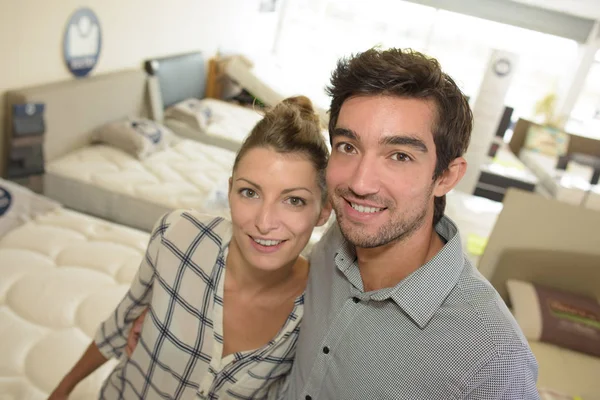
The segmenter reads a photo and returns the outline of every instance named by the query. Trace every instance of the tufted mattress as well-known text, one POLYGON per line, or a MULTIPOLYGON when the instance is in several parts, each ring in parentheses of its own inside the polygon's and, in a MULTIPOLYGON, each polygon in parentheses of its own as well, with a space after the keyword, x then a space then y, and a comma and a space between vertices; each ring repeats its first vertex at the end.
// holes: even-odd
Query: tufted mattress
POLYGON ((235 153, 218 147, 184 139, 168 149, 154 154, 141 161, 116 148, 104 145, 88 146, 75 151, 46 165, 45 194, 72 209, 146 231, 150 231, 155 221, 164 213, 177 208, 191 208, 217 215, 228 215, 227 200, 227 188, 235 153))
MULTIPOLYGON (((0 400, 25 399, 31 400, 44 399, 76 361, 88 345, 98 324, 111 312, 127 290, 145 250, 148 238, 145 233, 63 209, 59 209, 35 219, 11 231, 0 239, 0 400)), ((114 361, 108 363, 91 375, 76 388, 70 399, 96 399, 99 387, 114 365, 114 361)))
POLYGON ((164 124, 180 136, 205 143, 211 144, 234 151, 238 151, 243 141, 257 123, 261 120, 263 116, 261 110, 256 110, 220 100, 207 98, 200 100, 201 106, 208 110, 210 117, 208 121, 208 125, 202 130, 195 124, 190 123, 191 121, 178 119, 170 116, 165 117, 164 124))

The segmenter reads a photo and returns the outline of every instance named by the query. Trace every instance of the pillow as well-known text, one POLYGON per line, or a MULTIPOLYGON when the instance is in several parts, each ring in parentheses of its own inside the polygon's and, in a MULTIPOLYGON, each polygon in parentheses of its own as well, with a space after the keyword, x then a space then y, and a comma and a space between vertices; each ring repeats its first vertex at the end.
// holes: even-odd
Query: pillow
POLYGON ((130 119, 112 122, 104 125, 95 130, 92 134, 92 141, 95 143, 104 143, 122 150, 141 160, 156 152, 166 149, 176 141, 176 136, 170 129, 154 121, 142 118, 130 118, 130 119))
POLYGON ((191 98, 180 102, 168 108, 165 112, 164 116, 178 121, 196 130, 205 131, 212 121, 214 116, 210 107, 201 100, 195 98, 191 98))
POLYGON ((507 280, 507 286, 508 292, 514 315, 524 334, 529 339, 549 343, 562 347, 600 357, 600 303, 594 298, 541 286, 518 280, 507 280))
POLYGON ((6 180, 0 179, 0 237, 7 233, 11 230, 36 217, 61 207, 60 204, 44 196, 39 195, 24 187, 6 180))
POLYGON ((559 130, 547 127, 535 125, 531 125, 528 130, 526 136, 524 146, 527 149, 547 155, 555 157, 559 157, 564 156, 567 152, 569 141, 569 135, 566 133, 559 130))

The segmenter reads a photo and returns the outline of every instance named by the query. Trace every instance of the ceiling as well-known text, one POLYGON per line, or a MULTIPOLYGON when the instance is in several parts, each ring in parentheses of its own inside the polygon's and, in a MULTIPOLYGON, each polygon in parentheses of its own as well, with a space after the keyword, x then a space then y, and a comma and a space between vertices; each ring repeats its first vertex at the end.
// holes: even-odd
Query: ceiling
POLYGON ((511 0, 511 1, 534 6, 551 10, 558 11, 577 16, 591 19, 600 20, 600 0, 511 0))

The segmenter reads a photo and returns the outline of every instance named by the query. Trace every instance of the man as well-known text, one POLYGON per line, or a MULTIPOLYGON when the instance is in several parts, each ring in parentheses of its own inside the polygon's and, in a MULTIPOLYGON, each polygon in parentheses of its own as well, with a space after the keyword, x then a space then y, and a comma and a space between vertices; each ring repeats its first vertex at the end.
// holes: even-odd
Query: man
POLYGON ((467 149, 472 127, 472 115, 466 99, 452 79, 441 71, 438 63, 417 52, 372 49, 339 62, 328 90, 332 97, 329 127, 332 150, 327 171, 327 185, 338 222, 315 247, 311 255, 311 268, 305 300, 305 311, 294 364, 285 399, 539 399, 536 389, 537 364, 523 335, 498 294, 464 257, 458 231, 453 222, 444 216, 445 196, 461 179, 467 167, 462 155, 467 149))

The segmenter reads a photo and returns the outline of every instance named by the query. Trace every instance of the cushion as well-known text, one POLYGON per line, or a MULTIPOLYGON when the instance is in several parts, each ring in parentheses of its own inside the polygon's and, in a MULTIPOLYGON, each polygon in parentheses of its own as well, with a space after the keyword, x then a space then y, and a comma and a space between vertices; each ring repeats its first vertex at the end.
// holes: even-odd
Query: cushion
POLYGON ((95 130, 92 135, 92 141, 95 143, 103 143, 117 148, 141 160, 152 154, 165 149, 172 145, 176 140, 176 135, 168 128, 154 121, 142 118, 131 118, 124 120, 111 122, 104 125, 95 130))
POLYGON ((559 157, 563 156, 567 153, 569 141, 569 135, 566 133, 556 129, 537 125, 531 125, 528 130, 525 139, 524 148, 547 155, 555 157, 559 157))
POLYGON ((11 230, 38 216, 59 208, 60 204, 44 196, 39 195, 28 189, 15 183, 0 179, 0 238, 11 230))
POLYGON ((529 339, 553 344, 565 348, 600 357, 600 304, 596 298, 581 295, 517 280, 507 280, 507 287, 513 313, 525 336, 529 339))
POLYGON ((182 101, 168 108, 165 112, 164 116, 167 118, 175 119, 196 130, 205 131, 214 118, 211 108, 201 100, 195 98, 191 98, 182 101))

